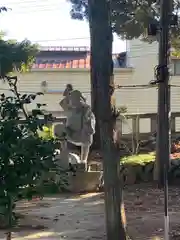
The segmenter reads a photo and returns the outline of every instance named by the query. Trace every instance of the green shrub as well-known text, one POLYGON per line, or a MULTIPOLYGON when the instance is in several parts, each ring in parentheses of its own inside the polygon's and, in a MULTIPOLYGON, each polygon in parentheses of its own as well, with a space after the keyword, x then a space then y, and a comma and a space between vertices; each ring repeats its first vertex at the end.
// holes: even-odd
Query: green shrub
POLYGON ((144 165, 150 162, 155 161, 155 153, 151 153, 147 154, 143 154, 135 155, 128 156, 121 158, 120 163, 123 164, 133 164, 133 165, 137 164, 144 165))
POLYGON ((16 220, 14 212, 16 200, 25 199, 31 199, 33 195, 43 194, 43 183, 42 179, 48 174, 52 168, 57 174, 61 174, 61 170, 57 167, 54 156, 55 150, 59 144, 53 137, 43 137, 38 134, 44 129, 38 118, 40 112, 40 108, 36 111, 34 110, 32 114, 28 115, 24 107, 25 104, 29 104, 36 99, 36 96, 42 93, 32 94, 26 94, 22 95, 18 93, 16 85, 17 81, 17 77, 7 78, 7 79, 10 89, 14 94, 14 96, 6 96, 3 94, 0 95, 0 115, 1 119, 0 124, 0 220, 4 219, 4 225, 9 228, 8 239, 11 239, 11 229, 16 220), (20 121, 19 116, 20 110, 24 115, 24 122, 20 121))
POLYGON ((43 126, 41 131, 40 129, 38 132, 39 137, 40 137, 47 140, 49 139, 53 139, 54 137, 52 130, 52 126, 43 126))

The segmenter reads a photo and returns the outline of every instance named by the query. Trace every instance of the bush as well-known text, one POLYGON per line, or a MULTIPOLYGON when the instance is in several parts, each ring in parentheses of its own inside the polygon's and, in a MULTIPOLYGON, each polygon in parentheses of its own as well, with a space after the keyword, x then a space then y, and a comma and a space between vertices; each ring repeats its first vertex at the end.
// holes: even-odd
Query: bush
POLYGON ((40 129, 38 132, 38 136, 44 139, 46 139, 46 140, 55 138, 52 131, 52 126, 43 126, 41 131, 40 129))
POLYGON ((153 151, 152 153, 146 154, 140 154, 136 155, 128 156, 121 158, 120 163, 123 164, 130 164, 135 165, 137 164, 144 165, 150 162, 155 161, 155 154, 153 151))
MULTIPOLYGON (((39 136, 38 132, 43 130, 42 125, 39 120, 38 115, 43 114, 40 109, 33 110, 32 114, 28 115, 24 107, 25 104, 29 104, 41 93, 26 95, 28 94, 21 95, 18 93, 16 85, 17 81, 17 77, 7 77, 10 89, 14 94, 14 96, 6 96, 3 94, 0 95, 0 115, 1 119, 0 124, 0 195, 0 219, 4 221, 4 225, 11 229, 16 220, 14 210, 16 201, 24 198, 27 199, 31 199, 33 195, 43 194, 42 189, 43 182, 41 180, 45 174, 49 172, 51 169, 55 170, 57 174, 61 173, 56 164, 54 154, 58 144, 54 138, 44 138, 39 136), (19 116, 19 112, 23 112, 24 116, 24 121, 20 120, 19 116)), ((11 235, 9 230, 8 239, 11 239, 10 235, 11 235)))

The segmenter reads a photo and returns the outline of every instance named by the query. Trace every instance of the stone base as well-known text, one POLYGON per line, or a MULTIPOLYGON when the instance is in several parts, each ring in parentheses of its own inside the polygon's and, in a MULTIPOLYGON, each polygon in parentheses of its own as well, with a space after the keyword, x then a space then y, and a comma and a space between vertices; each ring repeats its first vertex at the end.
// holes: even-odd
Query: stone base
POLYGON ((82 172, 86 171, 87 166, 86 165, 85 163, 80 163, 76 164, 77 173, 78 172, 82 172))
POLYGON ((103 169, 102 163, 100 162, 92 162, 88 163, 88 169, 91 171, 102 171, 103 169))
POLYGON ((101 172, 99 171, 91 171, 87 172, 77 171, 76 174, 76 176, 69 176, 69 191, 73 192, 74 193, 90 192, 94 192, 97 191, 99 185, 101 172))

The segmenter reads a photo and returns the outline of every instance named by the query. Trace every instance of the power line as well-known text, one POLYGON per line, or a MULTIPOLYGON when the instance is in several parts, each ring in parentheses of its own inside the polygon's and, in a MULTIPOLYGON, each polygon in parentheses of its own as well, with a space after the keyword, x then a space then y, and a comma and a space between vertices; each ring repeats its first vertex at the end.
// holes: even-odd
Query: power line
MULTIPOLYGON (((90 37, 79 37, 75 38, 63 38, 65 39, 61 38, 51 39, 47 39, 31 40, 32 44, 33 43, 53 42, 66 41, 83 40, 90 40, 90 37)), ((129 60, 136 58, 137 58, 149 55, 157 55, 157 53, 155 52, 147 52, 147 53, 139 55, 134 55, 128 56, 129 58, 129 60)), ((58 46, 53 46, 54 45, 50 46, 47 47, 56 47, 58 46)), ((11 37, 12 39, 16 39, 16 37, 11 37)), ((127 53, 129 53, 128 51, 127 53)), ((77 47, 78 49, 78 46, 77 47)))
POLYGON ((3 6, 8 8, 9 7, 19 7, 17 8, 26 7, 33 7, 42 6, 42 7, 54 5, 56 6, 59 5, 64 5, 64 3, 59 1, 54 2, 52 1, 53 2, 47 1, 38 2, 36 1, 29 1, 31 2, 25 1, 27 2, 10 2, 12 3, 8 2, 10 3, 7 2, 3 4, 3 6))
MULTIPOLYGON (((151 89, 155 88, 154 89, 158 87, 156 84, 156 86, 149 84, 143 85, 145 84, 140 84, 138 85, 117 85, 115 88, 116 91, 125 90, 138 90, 151 89)), ((36 92, 32 91, 26 91, 20 90, 17 92, 27 94, 35 94, 39 91, 36 92)), ((180 88, 180 85, 176 85, 172 84, 168 86, 175 88, 180 88)), ((0 88, 0 91, 11 91, 10 89, 6 88, 0 88)), ((92 92, 90 91, 82 91, 83 94, 89 94, 92 92)), ((53 93, 52 92, 45 92, 44 95, 48 95, 53 93)), ((61 95, 63 92, 64 91, 55 92, 58 94, 61 95)))
POLYGON ((22 9, 27 9, 29 12, 29 9, 34 9, 32 10, 40 9, 44 9, 52 7, 50 8, 56 8, 61 7, 61 4, 53 4, 55 5, 49 4, 50 5, 46 4, 48 5, 40 4, 36 4, 38 5, 31 5, 33 6, 28 5, 20 6, 15 5, 14 7, 12 6, 6 6, 9 7, 11 11, 15 10, 19 10, 18 11, 22 9))
MULTIPOLYGON (((24 4, 29 3, 27 4, 32 3, 36 3, 37 5, 37 0, 26 0, 28 1, 24 0, 26 1, 22 0, 24 1, 5 1, 7 2, 3 1, 5 2, 1 5, 15 4, 15 5, 19 4, 23 4, 26 3, 24 4)), ((43 3, 46 2, 52 3, 52 0, 51 1, 49 0, 45 0, 41 1, 38 1, 43 3)), ((63 4, 65 3, 60 0, 58 0, 55 2, 62 4, 63 4)))
POLYGON ((64 38, 60 39, 62 38, 58 39, 59 38, 55 39, 51 39, 47 40, 49 39, 45 40, 44 38, 44 40, 40 39, 42 40, 35 40, 31 42, 50 42, 65 41, 80 40, 86 40, 86 39, 90 40, 90 37, 78 37, 76 38, 66 38, 62 39, 64 38))
MULTIPOLYGON (((39 13, 37 14, 44 12, 55 12, 60 11, 60 8, 56 7, 48 8, 36 8, 32 9, 34 8, 27 8, 29 7, 25 8, 28 10, 26 11, 21 11, 17 10, 19 11, 14 11, 13 8, 11 12, 9 12, 13 15, 20 14, 28 14, 28 13, 32 15, 32 14, 36 14, 39 13)), ((7 14, 7 12, 5 13, 0 13, 3 14, 4 14, 5 17, 5 14, 7 14)))
POLYGON ((31 12, 33 9, 33 13, 45 11, 51 11, 51 10, 55 11, 59 11, 62 3, 63 4, 65 3, 57 1, 56 3, 52 3, 51 1, 51 4, 46 1, 47 4, 44 4, 44 1, 39 4, 37 4, 37 1, 31 1, 29 2, 12 2, 12 4, 6 3, 5 2, 5 7, 9 8, 9 12, 18 14, 31 12), (21 11, 22 9, 26 9, 28 11, 21 11))
POLYGON ((52 6, 56 7, 57 6, 61 6, 61 4, 52 4, 54 5, 50 4, 46 4, 42 3, 44 4, 40 4, 30 5, 29 4, 23 5, 13 5, 15 6, 11 5, 7 5, 4 7, 10 8, 12 10, 14 9, 12 8, 17 9, 25 9, 26 8, 27 10, 27 6, 29 8, 36 8, 40 7, 43 8, 52 6))
POLYGON ((0 13, 5 16, 5 14, 9 14, 7 13, 14 14, 25 14, 29 13, 32 14, 42 12, 59 11, 60 11, 62 2, 58 4, 52 4, 54 5, 46 4, 47 5, 42 4, 36 5, 38 4, 32 5, 20 5, 16 4, 15 7, 11 5, 11 6, 6 4, 5 7, 7 7, 8 11, 3 13, 4 12, 0 13), (23 10, 24 8, 25 10, 25 11, 23 10))

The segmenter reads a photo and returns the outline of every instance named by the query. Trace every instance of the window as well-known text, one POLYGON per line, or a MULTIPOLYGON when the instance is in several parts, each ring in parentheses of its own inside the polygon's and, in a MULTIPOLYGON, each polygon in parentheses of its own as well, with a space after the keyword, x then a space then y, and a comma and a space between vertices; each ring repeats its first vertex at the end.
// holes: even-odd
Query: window
POLYGON ((171 60, 171 74, 175 76, 180 76, 180 59, 175 59, 171 60))

